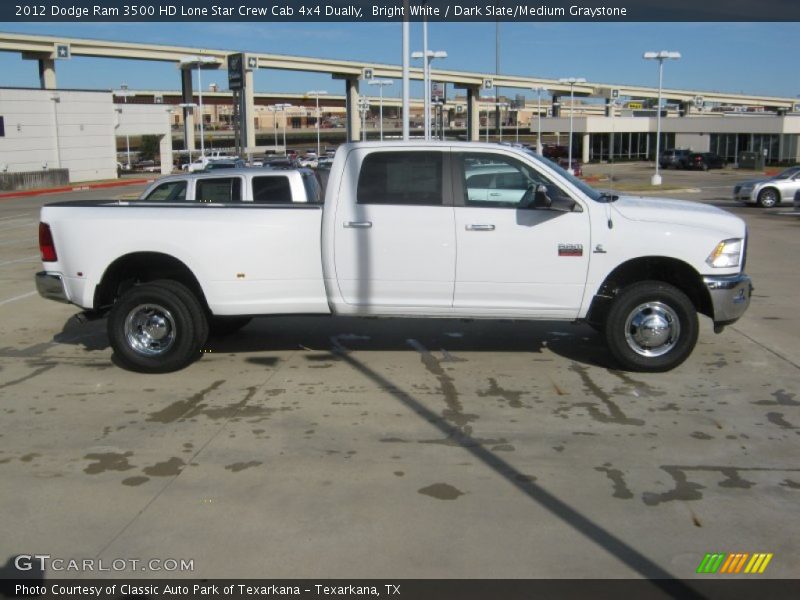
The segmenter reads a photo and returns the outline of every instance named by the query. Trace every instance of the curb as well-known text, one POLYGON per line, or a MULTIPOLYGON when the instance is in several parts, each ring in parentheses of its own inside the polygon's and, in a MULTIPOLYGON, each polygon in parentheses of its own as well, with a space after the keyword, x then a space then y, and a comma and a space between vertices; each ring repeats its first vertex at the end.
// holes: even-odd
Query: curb
POLYGON ((0 199, 7 199, 21 197, 26 197, 58 193, 82 191, 93 189, 100 189, 120 187, 150 183, 155 179, 139 178, 141 179, 130 179, 89 184, 85 185, 71 185, 52 188, 44 188, 0 193, 0 199))

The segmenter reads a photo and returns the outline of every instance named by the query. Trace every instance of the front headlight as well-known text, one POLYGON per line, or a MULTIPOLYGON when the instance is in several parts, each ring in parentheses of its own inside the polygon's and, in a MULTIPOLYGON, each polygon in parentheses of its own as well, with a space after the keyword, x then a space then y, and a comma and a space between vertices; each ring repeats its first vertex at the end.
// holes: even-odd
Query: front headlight
POLYGON ((706 260, 707 265, 716 268, 727 268, 739 266, 742 252, 743 240, 739 238, 737 238, 720 241, 706 260))

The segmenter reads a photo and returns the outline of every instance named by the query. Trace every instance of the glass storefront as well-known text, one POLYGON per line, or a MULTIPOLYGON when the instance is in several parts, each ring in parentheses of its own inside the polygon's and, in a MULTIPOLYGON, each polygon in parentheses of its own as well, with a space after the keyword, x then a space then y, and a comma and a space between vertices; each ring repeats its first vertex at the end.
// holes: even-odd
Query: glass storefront
MULTIPOLYGON (((655 154, 656 140, 656 134, 643 132, 616 132, 612 134, 591 134, 590 161, 608 161, 612 159, 616 161, 653 160, 655 154), (613 152, 610 148, 613 142, 613 152)), ((661 150, 673 148, 675 143, 675 133, 662 133, 661 140, 661 150)))

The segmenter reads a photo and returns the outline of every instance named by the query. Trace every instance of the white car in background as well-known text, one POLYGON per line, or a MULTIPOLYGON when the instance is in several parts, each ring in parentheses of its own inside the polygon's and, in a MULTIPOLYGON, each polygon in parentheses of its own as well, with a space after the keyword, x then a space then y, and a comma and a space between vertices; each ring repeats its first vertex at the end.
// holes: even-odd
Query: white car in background
POLYGON ((298 159, 298 166, 305 168, 316 168, 318 165, 318 157, 316 153, 308 153, 298 159))

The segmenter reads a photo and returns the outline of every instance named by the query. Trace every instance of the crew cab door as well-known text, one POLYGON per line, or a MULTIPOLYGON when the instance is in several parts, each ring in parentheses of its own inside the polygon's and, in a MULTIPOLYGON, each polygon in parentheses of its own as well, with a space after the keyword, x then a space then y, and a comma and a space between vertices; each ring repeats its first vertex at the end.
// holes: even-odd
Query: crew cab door
POLYGON ((454 306, 455 312, 471 314, 525 315, 558 318, 576 318, 579 312, 589 264, 590 224, 588 211, 537 167, 508 152, 466 152, 453 153, 453 186, 457 243, 457 261, 454 306), (538 187, 541 197, 553 201, 549 208, 535 208, 531 205, 538 187))
POLYGON ((358 307, 356 313, 412 313, 424 309, 445 312, 451 311, 454 283, 456 245, 453 208, 451 201, 451 180, 449 176, 449 147, 432 149, 384 148, 379 149, 357 148, 349 153, 338 195, 333 236, 336 279, 342 299, 346 304, 358 307))

